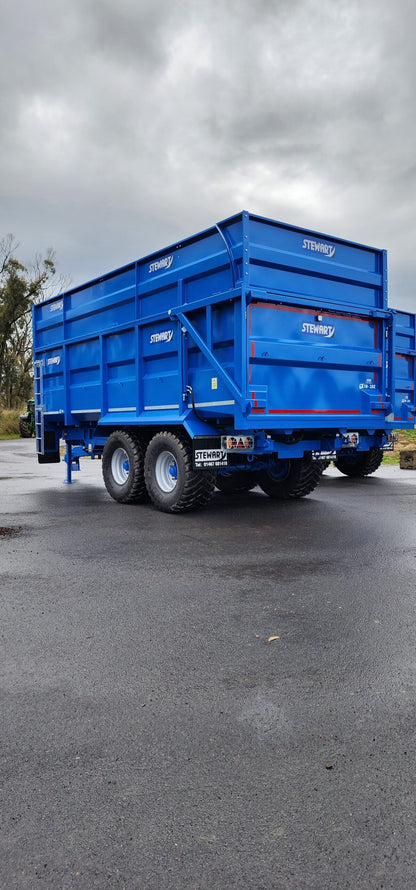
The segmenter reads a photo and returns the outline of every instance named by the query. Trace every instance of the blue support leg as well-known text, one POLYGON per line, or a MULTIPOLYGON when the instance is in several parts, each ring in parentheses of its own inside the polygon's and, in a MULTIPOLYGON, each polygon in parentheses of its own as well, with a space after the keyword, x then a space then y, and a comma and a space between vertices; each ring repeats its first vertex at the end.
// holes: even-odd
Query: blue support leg
POLYGON ((72 473, 74 471, 80 471, 80 466, 79 461, 80 457, 85 455, 85 451, 83 447, 78 445, 73 446, 68 440, 66 443, 66 453, 63 459, 67 465, 67 473, 65 481, 64 479, 64 484, 73 484, 72 473))
POLYGON ((70 442, 66 442, 66 454, 64 460, 66 460, 67 468, 66 479, 64 480, 64 484, 72 484, 72 445, 70 442))

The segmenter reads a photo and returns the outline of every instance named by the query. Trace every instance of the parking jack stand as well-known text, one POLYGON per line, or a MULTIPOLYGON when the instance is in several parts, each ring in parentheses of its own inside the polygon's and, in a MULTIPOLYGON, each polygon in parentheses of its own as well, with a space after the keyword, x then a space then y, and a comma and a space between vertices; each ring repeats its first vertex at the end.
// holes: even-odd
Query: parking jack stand
MULTIPOLYGON (((66 453, 63 459, 67 463, 67 468, 66 479, 64 480, 64 484, 72 484, 76 481, 72 479, 72 471, 80 471, 79 458, 79 454, 75 453, 78 449, 76 448, 74 454, 73 451, 72 445, 70 442, 66 442, 66 453)), ((82 448, 80 450, 82 453, 82 448)))

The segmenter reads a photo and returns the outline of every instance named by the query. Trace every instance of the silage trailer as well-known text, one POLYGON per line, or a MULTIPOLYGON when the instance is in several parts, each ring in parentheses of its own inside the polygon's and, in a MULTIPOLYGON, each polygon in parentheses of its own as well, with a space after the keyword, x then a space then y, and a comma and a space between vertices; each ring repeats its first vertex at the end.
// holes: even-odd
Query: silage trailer
POLYGON ((40 463, 60 461, 60 440, 65 441, 68 479, 80 456, 101 457, 104 481, 110 495, 123 504, 150 500, 162 511, 175 513, 206 505, 216 487, 223 492, 245 491, 258 486, 272 498, 290 498, 306 496, 318 483, 324 462, 330 460, 346 475, 364 476, 376 470, 396 428, 411 429, 415 424, 415 315, 387 307, 387 252, 243 212, 182 241, 33 306, 36 452, 40 463))

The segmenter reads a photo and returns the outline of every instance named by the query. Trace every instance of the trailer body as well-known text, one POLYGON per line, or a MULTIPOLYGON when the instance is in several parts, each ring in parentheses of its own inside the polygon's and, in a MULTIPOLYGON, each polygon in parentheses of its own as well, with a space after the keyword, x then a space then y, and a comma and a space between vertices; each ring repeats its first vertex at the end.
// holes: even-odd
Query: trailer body
MULTIPOLYGON (((33 332, 35 367, 36 446, 40 462, 59 460, 59 439, 93 456, 101 456, 111 436, 120 431, 139 443, 144 467, 149 441, 165 433, 178 438, 189 452, 193 473, 201 472, 220 482, 234 474, 269 473, 277 485, 291 462, 330 455, 343 459, 382 450, 394 428, 413 428, 415 421, 415 315, 390 309, 387 303, 387 252, 242 212, 200 233, 33 307, 33 332)), ((166 486, 176 485, 172 463, 166 486)), ((126 458, 124 474, 132 474, 126 458)))

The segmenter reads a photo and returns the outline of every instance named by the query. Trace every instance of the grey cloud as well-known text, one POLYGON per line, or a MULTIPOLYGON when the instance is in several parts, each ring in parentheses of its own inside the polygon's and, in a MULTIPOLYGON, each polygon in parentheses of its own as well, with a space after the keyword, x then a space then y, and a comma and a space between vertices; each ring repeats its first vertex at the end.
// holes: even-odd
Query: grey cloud
POLYGON ((174 4, 170 5, 162 0, 147 0, 147 2, 126 2, 115 4, 110 0, 88 0, 87 4, 81 4, 85 26, 88 30, 90 50, 103 58, 122 65, 157 68, 165 61, 170 27, 174 14, 174 4))
POLYGON ((415 65, 412 36, 416 13, 411 0, 398 0, 393 7, 387 0, 259 0, 213 0, 205 6, 191 0, 172 2, 165 0, 75 0, 64 6, 52 0, 36 4, 21 0, 8 7, 0 37, 3 61, 0 94, 2 129, 0 137, 1 189, 0 233, 13 230, 29 255, 53 244, 64 267, 79 282, 204 227, 245 207, 258 213, 389 249, 392 299, 410 304, 416 261, 413 256, 414 232, 415 65))

